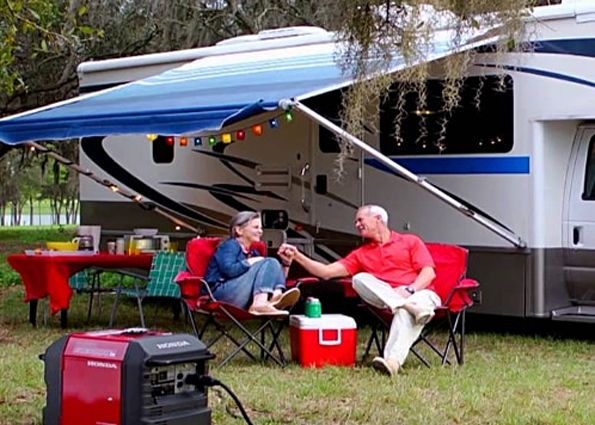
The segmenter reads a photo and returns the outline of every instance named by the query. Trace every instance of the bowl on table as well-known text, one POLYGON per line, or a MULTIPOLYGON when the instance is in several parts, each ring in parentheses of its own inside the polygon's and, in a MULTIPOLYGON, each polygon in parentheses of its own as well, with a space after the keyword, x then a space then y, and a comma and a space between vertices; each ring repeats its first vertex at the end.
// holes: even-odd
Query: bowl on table
POLYGON ((49 250, 62 251, 77 251, 79 247, 77 242, 46 242, 46 245, 49 250))

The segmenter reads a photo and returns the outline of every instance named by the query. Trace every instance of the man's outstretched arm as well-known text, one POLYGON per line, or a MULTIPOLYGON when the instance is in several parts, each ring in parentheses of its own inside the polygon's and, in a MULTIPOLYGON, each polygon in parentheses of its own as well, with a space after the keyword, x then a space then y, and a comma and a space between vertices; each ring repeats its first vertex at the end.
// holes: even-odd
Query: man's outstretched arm
POLYGON ((307 257, 307 256, 299 251, 294 245, 284 244, 279 248, 278 255, 285 261, 295 261, 303 267, 308 272, 322 279, 326 280, 334 278, 348 276, 349 274, 341 262, 334 262, 330 264, 325 264, 307 257))

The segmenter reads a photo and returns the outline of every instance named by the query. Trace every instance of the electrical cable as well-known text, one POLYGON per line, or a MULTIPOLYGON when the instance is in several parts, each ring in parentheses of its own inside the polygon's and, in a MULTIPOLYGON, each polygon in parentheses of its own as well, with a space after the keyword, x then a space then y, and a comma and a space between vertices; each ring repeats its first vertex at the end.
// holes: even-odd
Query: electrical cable
POLYGON ((188 375, 186 378, 186 383, 208 387, 220 386, 229 394, 236 404, 240 411, 245 421, 248 425, 253 425, 253 424, 239 399, 231 389, 226 385, 222 382, 210 376, 206 375, 188 375))

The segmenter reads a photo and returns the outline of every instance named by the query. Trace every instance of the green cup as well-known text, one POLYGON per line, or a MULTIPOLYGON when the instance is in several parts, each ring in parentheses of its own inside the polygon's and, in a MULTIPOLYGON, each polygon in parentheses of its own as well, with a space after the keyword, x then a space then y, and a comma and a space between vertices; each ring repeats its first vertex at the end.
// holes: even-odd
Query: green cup
POLYGON ((321 308, 321 304, 319 300, 319 299, 313 297, 309 297, 306 299, 305 306, 305 316, 311 318, 320 318, 322 313, 321 308))

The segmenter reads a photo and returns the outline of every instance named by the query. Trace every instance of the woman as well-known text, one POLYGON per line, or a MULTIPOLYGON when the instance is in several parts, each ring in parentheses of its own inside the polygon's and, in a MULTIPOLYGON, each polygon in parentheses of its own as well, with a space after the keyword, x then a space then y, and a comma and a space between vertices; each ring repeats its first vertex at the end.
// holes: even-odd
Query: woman
POLYGON ((277 259, 263 257, 251 246, 260 240, 263 232, 260 215, 256 212, 244 211, 235 215, 231 220, 229 226, 230 237, 220 244, 209 263, 205 277, 216 299, 229 303, 248 310, 253 315, 288 315, 288 311, 282 310, 293 305, 299 300, 299 290, 295 288, 285 292, 285 277, 290 264, 285 262, 283 268, 277 259))

